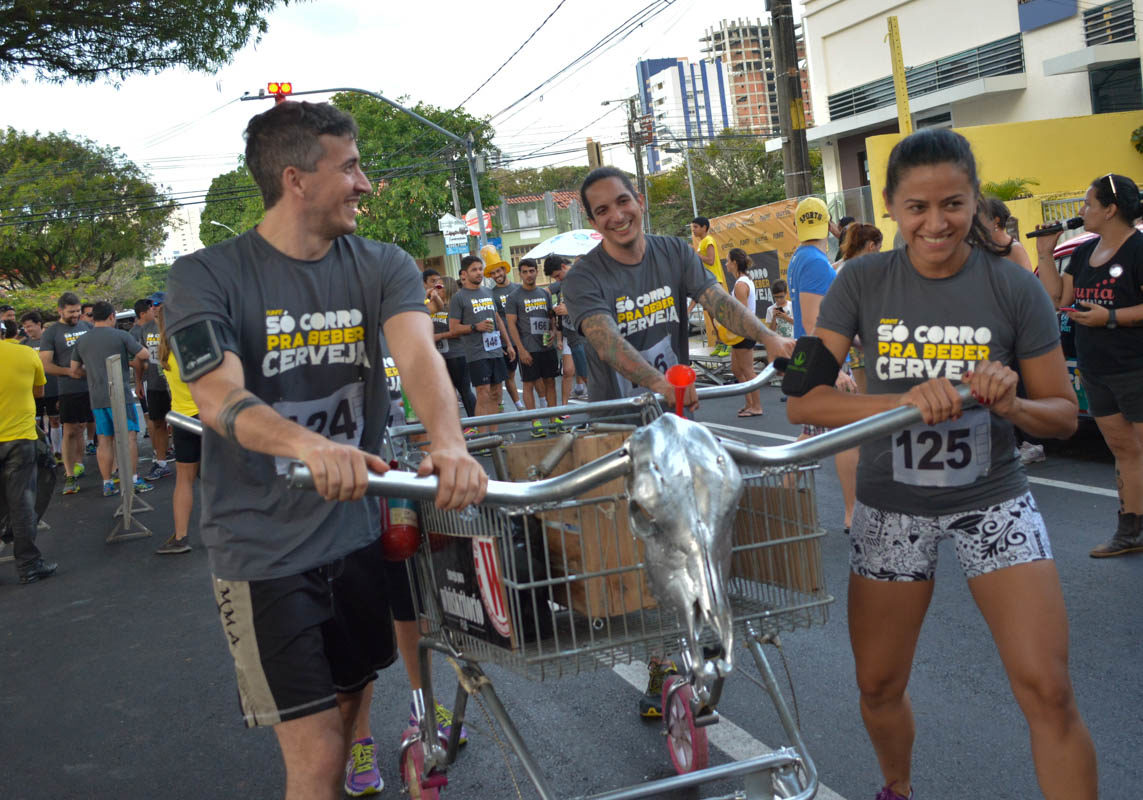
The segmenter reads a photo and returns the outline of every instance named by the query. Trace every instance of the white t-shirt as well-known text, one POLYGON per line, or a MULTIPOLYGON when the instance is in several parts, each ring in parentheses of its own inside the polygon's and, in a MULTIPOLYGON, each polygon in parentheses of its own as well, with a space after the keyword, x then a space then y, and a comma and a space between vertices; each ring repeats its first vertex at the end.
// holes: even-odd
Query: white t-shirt
POLYGON ((748 277, 744 276, 740 276, 735 283, 734 289, 741 283, 746 285, 747 289, 747 300, 745 304, 752 316, 756 316, 756 302, 757 298, 753 281, 748 277))
MULTIPOLYGON (((773 304, 767 309, 766 313, 765 322, 768 328, 775 323, 776 310, 780 310, 792 318, 792 306, 788 298, 786 304, 780 306, 773 304)), ((793 336, 794 323, 779 319, 777 323, 776 333, 781 336, 789 338, 793 336)))

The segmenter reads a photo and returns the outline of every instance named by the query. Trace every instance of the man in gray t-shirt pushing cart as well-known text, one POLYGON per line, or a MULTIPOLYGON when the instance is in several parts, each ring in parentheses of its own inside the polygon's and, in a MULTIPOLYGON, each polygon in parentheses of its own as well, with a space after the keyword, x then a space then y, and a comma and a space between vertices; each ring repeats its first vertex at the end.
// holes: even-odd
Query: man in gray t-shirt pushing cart
POLYGON ((326 104, 283 102, 249 121, 245 161, 263 196, 266 215, 254 230, 177 260, 170 273, 165 315, 172 351, 203 419, 202 538, 209 554, 216 602, 237 672, 241 709, 247 726, 273 725, 287 767, 286 798, 339 798, 349 748, 347 721, 355 720, 376 673, 396 658, 380 548, 380 510, 376 498, 365 496, 368 475, 389 469, 378 454, 390 403, 380 339, 383 332, 407 396, 433 442, 418 471, 439 476, 438 506, 457 510, 482 500, 488 477, 466 451, 448 374, 434 343, 419 271, 409 254, 394 246, 354 236, 358 201, 372 189, 360 166, 354 119, 326 104), (316 493, 290 490, 284 477, 292 461, 302 461, 313 475, 316 493))

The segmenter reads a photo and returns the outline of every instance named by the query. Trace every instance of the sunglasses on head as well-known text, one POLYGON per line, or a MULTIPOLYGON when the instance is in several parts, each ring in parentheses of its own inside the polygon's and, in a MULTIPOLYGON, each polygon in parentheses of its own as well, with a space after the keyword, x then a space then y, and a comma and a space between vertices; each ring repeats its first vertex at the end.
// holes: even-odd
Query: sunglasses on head
POLYGON ((1119 203, 1114 177, 1113 173, 1109 173, 1103 178, 1108 181, 1112 196, 1114 202, 1119 203))

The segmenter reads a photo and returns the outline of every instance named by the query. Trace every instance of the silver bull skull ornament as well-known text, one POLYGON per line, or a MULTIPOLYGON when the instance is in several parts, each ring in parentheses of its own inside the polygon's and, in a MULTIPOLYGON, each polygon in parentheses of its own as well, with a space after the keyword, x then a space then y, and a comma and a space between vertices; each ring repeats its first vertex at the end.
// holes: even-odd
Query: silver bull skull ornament
POLYGON ((733 640, 732 614, 726 591, 726 580, 730 567, 733 519, 744 485, 738 466, 712 433, 701 425, 672 414, 666 414, 632 434, 626 446, 635 466, 628 480, 630 522, 635 533, 644 543, 646 572, 653 595, 665 610, 674 610, 686 622, 691 663, 701 665, 704 661, 699 638, 706 624, 716 632, 723 648, 726 670, 730 669, 733 640))

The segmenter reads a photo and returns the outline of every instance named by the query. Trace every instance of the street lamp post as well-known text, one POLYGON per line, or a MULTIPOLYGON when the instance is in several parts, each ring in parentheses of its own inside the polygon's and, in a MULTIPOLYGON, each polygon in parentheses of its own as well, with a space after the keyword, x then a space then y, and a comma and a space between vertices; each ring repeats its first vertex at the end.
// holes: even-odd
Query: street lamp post
POLYGON ((698 217, 697 203, 692 174, 691 163, 689 156, 689 145, 685 145, 679 141, 669 129, 659 125, 658 131, 666 133, 675 143, 678 148, 683 151, 687 173, 688 184, 692 202, 692 209, 694 217, 698 217))
POLYGON ((219 221, 211 219, 213 220, 208 220, 209 223, 217 226, 222 227, 229 231, 232 235, 236 237, 240 235, 234 229, 227 225, 219 221))

